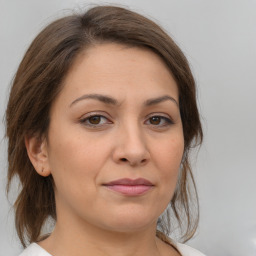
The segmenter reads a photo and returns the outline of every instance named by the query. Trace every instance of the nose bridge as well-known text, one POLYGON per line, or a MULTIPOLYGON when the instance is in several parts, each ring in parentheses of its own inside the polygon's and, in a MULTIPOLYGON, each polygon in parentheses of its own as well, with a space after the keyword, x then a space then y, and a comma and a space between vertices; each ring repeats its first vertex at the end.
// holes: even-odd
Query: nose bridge
POLYGON ((142 129, 138 123, 138 122, 135 121, 130 123, 123 126, 121 132, 123 136, 122 140, 123 138, 124 147, 128 149, 132 149, 136 151, 136 150, 140 150, 144 149, 146 145, 145 144, 146 142, 143 134, 142 129))
POLYGON ((117 138, 116 159, 118 161, 124 162, 128 162, 132 165, 141 164, 141 163, 145 163, 149 156, 149 153, 147 149, 147 145, 145 136, 143 132, 143 127, 141 127, 138 121, 130 119, 129 121, 121 124, 120 125, 117 138))

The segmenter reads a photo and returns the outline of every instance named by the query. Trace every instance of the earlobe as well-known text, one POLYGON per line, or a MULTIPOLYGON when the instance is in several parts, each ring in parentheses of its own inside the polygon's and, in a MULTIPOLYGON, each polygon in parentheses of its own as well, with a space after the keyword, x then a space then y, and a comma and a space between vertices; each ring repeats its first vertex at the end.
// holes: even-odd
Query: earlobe
POLYGON ((34 137, 26 137, 25 139, 25 143, 27 151, 28 156, 37 173, 40 175, 45 177, 50 175, 51 173, 49 163, 47 148, 47 144, 46 139, 42 139, 36 136, 32 136, 34 137))

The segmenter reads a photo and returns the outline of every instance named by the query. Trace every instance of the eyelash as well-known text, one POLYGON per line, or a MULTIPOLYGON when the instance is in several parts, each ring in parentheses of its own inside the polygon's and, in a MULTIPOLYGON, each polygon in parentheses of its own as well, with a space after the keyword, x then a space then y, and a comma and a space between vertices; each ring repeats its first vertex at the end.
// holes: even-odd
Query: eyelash
POLYGON ((102 115, 97 114, 93 114, 89 116, 80 120, 80 123, 89 127, 95 127, 95 128, 105 125, 103 124, 104 125, 100 124, 93 124, 87 123, 88 120, 93 117, 100 117, 102 121, 102 118, 108 120, 108 118, 102 115))
MULTIPOLYGON (((102 119, 104 119, 108 120, 108 118, 102 115, 98 114, 91 114, 91 115, 80 120, 80 123, 86 126, 94 128, 98 128, 103 126, 106 124, 91 124, 86 122, 89 121, 90 118, 95 117, 100 117, 100 121, 102 121, 102 119)), ((158 118, 162 119, 160 120, 160 124, 163 119, 165 123, 164 125, 160 125, 148 124, 156 128, 162 127, 161 128, 169 126, 175 123, 169 118, 161 115, 152 115, 146 120, 148 121, 152 118, 158 118)), ((111 123, 111 120, 110 122, 107 123, 111 123)))
POLYGON ((160 120, 160 124, 163 119, 165 123, 166 124, 161 125, 157 125, 151 124, 148 125, 163 127, 169 126, 175 123, 169 118, 165 116, 159 115, 154 115, 150 116, 147 120, 150 120, 152 118, 158 118, 162 119, 160 120))

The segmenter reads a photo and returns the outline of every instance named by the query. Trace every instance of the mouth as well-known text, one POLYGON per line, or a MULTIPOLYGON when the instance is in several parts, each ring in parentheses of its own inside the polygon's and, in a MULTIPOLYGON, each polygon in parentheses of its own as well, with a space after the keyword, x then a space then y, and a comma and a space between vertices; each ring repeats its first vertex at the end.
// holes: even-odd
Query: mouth
POLYGON ((102 185, 109 189, 116 192, 120 193, 124 195, 131 196, 137 196, 145 194, 147 191, 151 190, 154 186, 151 182, 143 178, 136 179, 134 180, 126 178, 125 179, 121 179, 109 182, 109 183, 102 185))

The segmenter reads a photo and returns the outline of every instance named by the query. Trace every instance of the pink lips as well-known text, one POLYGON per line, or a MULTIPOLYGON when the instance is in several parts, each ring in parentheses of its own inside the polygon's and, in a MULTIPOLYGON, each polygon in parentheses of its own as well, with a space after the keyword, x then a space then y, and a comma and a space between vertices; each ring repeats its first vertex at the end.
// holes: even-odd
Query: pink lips
POLYGON ((121 193, 125 195, 132 196, 142 195, 153 187, 153 184, 149 181, 145 179, 141 178, 133 180, 131 179, 126 179, 121 179, 109 182, 109 183, 103 185, 106 187, 111 190, 121 193))

